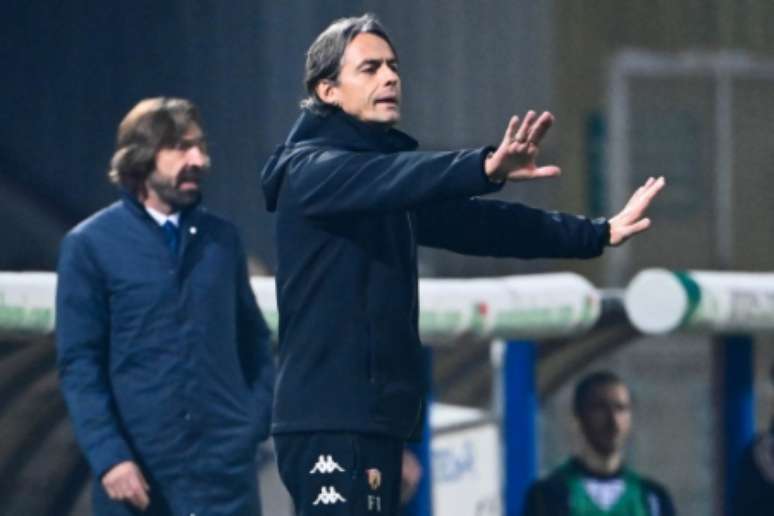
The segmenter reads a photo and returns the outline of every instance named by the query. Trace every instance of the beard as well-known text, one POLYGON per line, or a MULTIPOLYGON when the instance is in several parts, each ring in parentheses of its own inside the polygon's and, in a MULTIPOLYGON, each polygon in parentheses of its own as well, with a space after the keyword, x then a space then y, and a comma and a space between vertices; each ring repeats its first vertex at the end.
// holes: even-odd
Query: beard
POLYGON ((193 205, 199 202, 201 198, 201 192, 199 188, 190 190, 182 190, 180 187, 183 182, 192 182, 199 186, 202 178, 206 170, 201 167, 187 167, 182 169, 176 179, 171 179, 161 176, 154 171, 148 178, 147 185, 162 201, 172 207, 174 212, 193 205))

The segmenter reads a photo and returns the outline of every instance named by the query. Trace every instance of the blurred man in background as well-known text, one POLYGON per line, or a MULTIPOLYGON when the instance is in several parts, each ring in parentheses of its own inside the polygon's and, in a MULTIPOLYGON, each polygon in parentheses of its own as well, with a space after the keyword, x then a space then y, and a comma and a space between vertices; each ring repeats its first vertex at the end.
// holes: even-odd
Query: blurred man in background
POLYGON ((566 462, 546 478, 534 483, 528 492, 523 516, 673 516, 675 512, 671 498, 663 486, 640 475, 624 465, 624 449, 632 428, 632 402, 629 389, 617 375, 605 370, 587 375, 576 386, 573 401, 573 412, 583 437, 584 444, 579 454, 566 462))
POLYGON ((122 198, 78 225, 63 240, 58 267, 56 338, 61 385, 78 440, 94 473, 93 507, 98 516, 138 514, 252 516, 260 514, 255 463, 257 443, 268 434, 274 370, 269 349, 269 332, 249 285, 245 255, 235 227, 200 207, 200 181, 210 165, 198 110, 187 100, 155 97, 137 103, 120 124, 110 177, 122 189, 122 198))
MULTIPOLYGON (((732 495, 732 516, 770 516, 774 511, 774 417, 772 417, 768 431, 759 434, 746 448, 738 468, 734 491, 732 495)), ((774 386, 774 364, 770 370, 770 380, 774 386)))
POLYGON ((617 245, 650 225, 643 213, 665 182, 653 178, 636 193, 623 212, 608 221, 541 211, 517 204, 471 198, 500 190, 506 182, 558 176, 559 167, 535 165, 538 149, 554 118, 548 112, 511 118, 499 146, 449 152, 416 152, 417 142, 392 127, 399 121, 402 94, 397 53, 384 29, 372 15, 337 20, 318 36, 307 53, 305 80, 308 95, 302 113, 283 146, 276 151, 263 170, 262 181, 268 210, 277 212, 275 238, 278 253, 277 290, 280 319, 279 368, 273 428, 281 476, 301 514, 394 514, 398 512, 403 445, 421 431, 423 390, 418 320, 417 245, 433 246, 467 254, 506 257, 595 257, 608 245, 617 245))

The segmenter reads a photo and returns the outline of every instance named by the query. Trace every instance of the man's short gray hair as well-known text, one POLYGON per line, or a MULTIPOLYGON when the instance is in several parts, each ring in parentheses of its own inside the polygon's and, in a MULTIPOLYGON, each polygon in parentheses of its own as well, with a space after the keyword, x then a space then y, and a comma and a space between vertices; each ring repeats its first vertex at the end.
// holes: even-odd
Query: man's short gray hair
POLYGON ((336 20, 318 36, 308 50, 306 57, 304 81, 307 92, 307 97, 301 101, 301 107, 320 114, 327 114, 338 108, 322 101, 316 94, 316 87, 323 80, 337 81, 340 71, 342 57, 348 45, 358 34, 365 33, 374 34, 385 40, 397 56, 395 49, 384 28, 376 17, 370 13, 357 17, 343 18, 336 20))

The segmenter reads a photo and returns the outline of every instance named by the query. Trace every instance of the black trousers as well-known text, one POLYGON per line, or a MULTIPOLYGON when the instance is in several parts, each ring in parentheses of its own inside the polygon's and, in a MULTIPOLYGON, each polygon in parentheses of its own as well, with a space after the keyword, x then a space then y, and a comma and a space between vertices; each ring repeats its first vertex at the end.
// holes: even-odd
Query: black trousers
POLYGON ((356 433, 294 433, 275 435, 274 440, 280 477, 291 495, 298 516, 393 516, 399 514, 402 451, 404 443, 400 440, 388 437, 356 433))

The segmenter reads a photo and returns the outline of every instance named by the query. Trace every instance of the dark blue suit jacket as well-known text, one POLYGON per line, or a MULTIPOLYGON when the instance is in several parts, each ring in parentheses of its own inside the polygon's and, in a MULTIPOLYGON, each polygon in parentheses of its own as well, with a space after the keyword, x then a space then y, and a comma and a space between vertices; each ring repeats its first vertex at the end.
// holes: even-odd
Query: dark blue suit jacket
MULTIPOLYGON (((151 483, 151 499, 163 497, 175 514, 255 514, 257 501, 255 456, 257 443, 268 434, 274 375, 269 345, 270 333, 259 310, 248 281, 245 256, 235 226, 195 206, 181 215, 181 243, 177 257, 166 246, 161 229, 136 200, 127 196, 78 225, 63 240, 59 262, 56 307, 56 336, 61 384, 78 440, 97 479, 115 464, 128 460, 138 461, 151 483)), ((97 507, 97 514, 113 514, 110 507, 97 507)))

